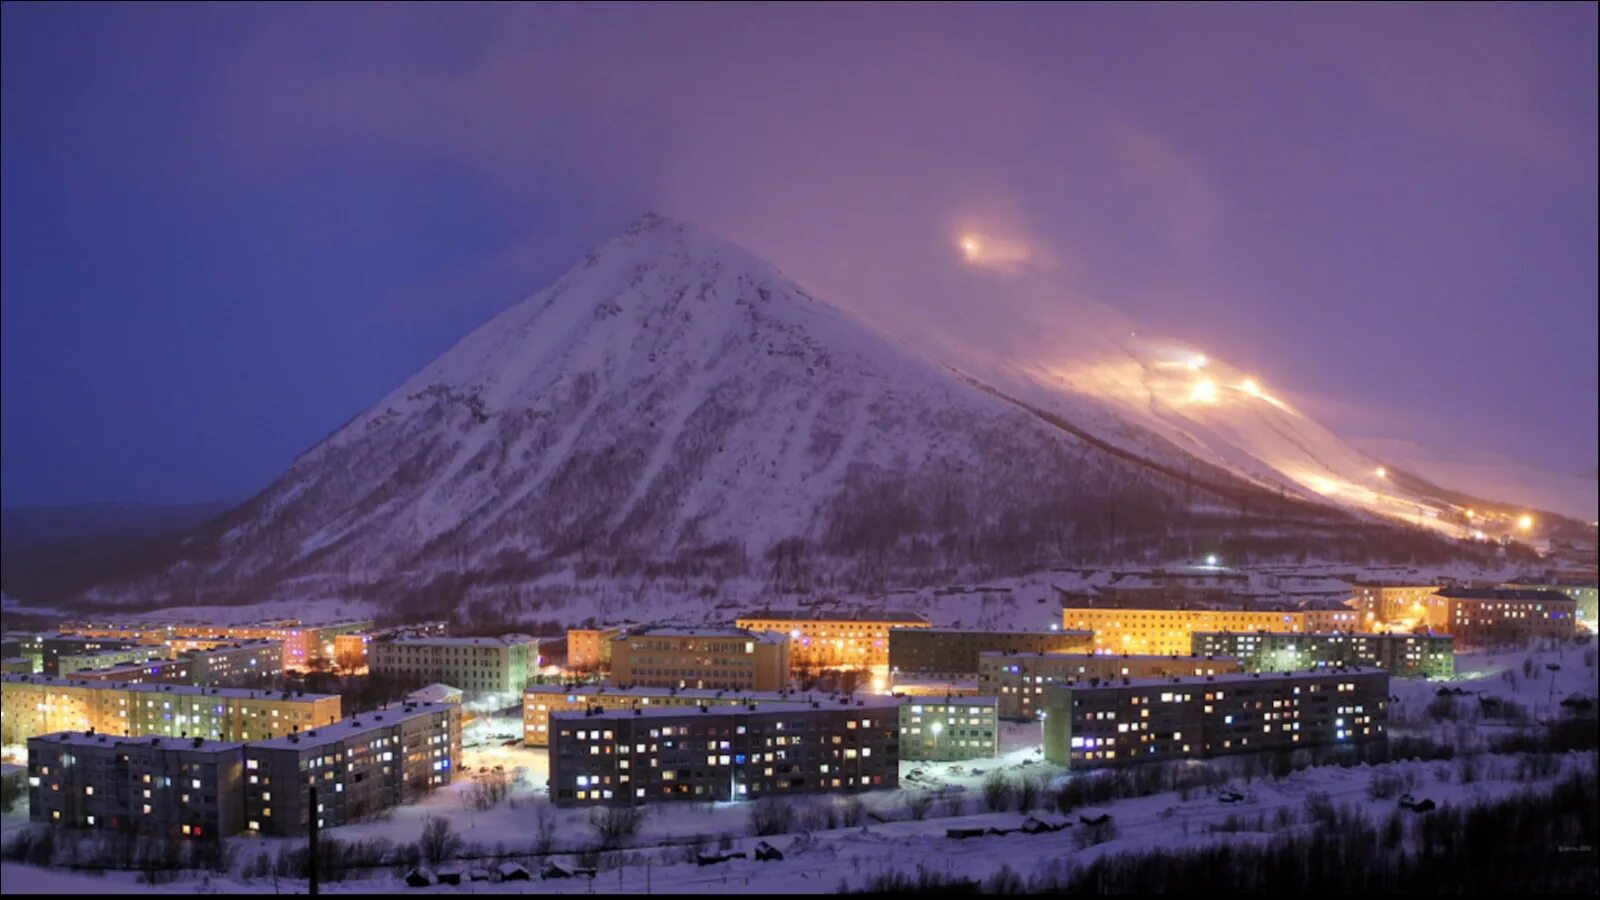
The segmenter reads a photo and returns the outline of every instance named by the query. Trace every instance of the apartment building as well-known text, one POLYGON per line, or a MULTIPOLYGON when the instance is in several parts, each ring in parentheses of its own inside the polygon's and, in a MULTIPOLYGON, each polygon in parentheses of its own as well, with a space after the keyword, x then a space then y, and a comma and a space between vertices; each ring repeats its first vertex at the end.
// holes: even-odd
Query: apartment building
POLYGON ((1428 624, 1435 630, 1455 636, 1457 647, 1491 647, 1517 644, 1540 638, 1569 638, 1577 632, 1577 602, 1567 595, 1554 591, 1465 588, 1441 588, 1437 596, 1443 603, 1428 624))
POLYGON ((902 760, 950 761, 986 758, 997 756, 999 730, 997 697, 958 697, 952 696, 943 698, 920 698, 902 702, 899 710, 900 750, 902 760))
POLYGON ((85 637, 56 632, 39 636, 42 658, 42 674, 53 676, 60 675, 60 657, 79 658, 106 651, 119 650, 128 650, 137 646, 137 641, 124 638, 109 638, 85 637))
POLYGON ((319 827, 333 827, 357 821, 385 809, 409 802, 452 781, 461 757, 461 706, 453 703, 408 703, 400 706, 363 714, 308 730, 248 744, 244 747, 243 819, 246 830, 270 836, 297 837, 305 836, 315 815, 319 827), (309 789, 317 788, 314 805, 309 789))
POLYGON ((138 663, 124 664, 103 669, 87 670, 73 673, 72 678, 85 681, 114 682, 133 684, 154 683, 179 684, 188 685, 193 683, 192 666, 187 658, 172 659, 153 659, 138 663))
POLYGON ((521 693, 538 664, 538 641, 529 635, 508 634, 497 637, 476 637, 410 636, 372 642, 368 647, 368 666, 371 674, 449 684, 473 696, 492 694, 521 693))
POLYGON ((122 624, 113 623, 65 622, 57 630, 62 634, 73 635, 89 638, 124 640, 147 645, 163 644, 173 636, 173 626, 164 624, 139 622, 122 624))
POLYGON ((1225 655, 1172 656, 986 652, 980 655, 978 692, 997 698, 1000 718, 1029 720, 1036 719, 1043 707, 1046 690, 1050 685, 1084 683, 1121 678, 1198 677, 1234 673, 1241 670, 1240 661, 1225 655))
POLYGON ((827 792, 853 792, 897 787, 899 758, 899 703, 891 698, 874 697, 834 702, 625 710, 556 714, 551 721, 550 781, 552 798, 559 805, 630 805, 653 801, 724 801, 827 792))
POLYGON ((1194 631, 1214 632, 1227 631, 1243 632, 1266 631, 1292 633, 1371 630, 1362 627, 1362 615, 1355 610, 1341 606, 1321 609, 1281 608, 1143 608, 1096 607, 1069 607, 1063 610, 1063 628, 1094 632, 1094 652, 1145 655, 1189 655, 1194 631))
POLYGON ((1386 736, 1389 673, 1374 668, 1281 674, 1247 673, 1190 678, 1128 679, 1110 683, 1055 685, 1046 688, 1043 726, 1045 758, 1051 762, 1076 768, 1091 768, 1248 752, 1271 751, 1384 740, 1386 736))
POLYGON ((655 686, 619 686, 601 683, 576 685, 529 685, 523 696, 524 745, 531 747, 548 747, 551 715, 563 713, 580 713, 596 709, 611 710, 652 709, 678 707, 719 706, 806 702, 828 695, 785 691, 751 691, 671 688, 655 686))
POLYGON ((1427 624, 1433 617, 1429 611, 1441 605, 1436 595, 1440 588, 1437 584, 1387 580, 1356 581, 1353 586, 1352 606, 1361 614, 1363 626, 1360 630, 1370 631, 1384 625, 1391 629, 1408 631, 1414 626, 1427 624))
POLYGON ((1088 653, 1094 650, 1094 634, 1090 631, 1035 630, 1031 631, 987 631, 971 629, 924 628, 891 630, 889 640, 889 668, 897 678, 901 675, 943 677, 961 677, 979 674, 979 655, 986 652, 1019 653, 1088 653))
POLYGON ((1454 639, 1449 635, 1392 633, 1374 634, 1337 632, 1293 634, 1263 632, 1249 633, 1195 632, 1192 637, 1195 654, 1236 657, 1246 671, 1291 671, 1309 669, 1355 667, 1380 667, 1395 676, 1450 678, 1454 673, 1454 639))
POLYGON ((610 652, 613 640, 627 631, 641 626, 629 623, 589 628, 569 628, 567 632, 567 648, 566 671, 577 673, 604 672, 610 670, 610 652))
POLYGON ((1553 591, 1566 595, 1576 603, 1576 625, 1592 633, 1600 629, 1600 587, 1592 581, 1547 580, 1519 580, 1500 584, 1499 588, 1508 590, 1553 591))
POLYGON ((21 674, 37 674, 42 672, 43 660, 42 635, 30 632, 6 632, 0 639, 0 658, 9 662, 18 659, 27 659, 30 664, 30 670, 21 674))
POLYGON ((165 656, 164 648, 156 645, 136 645, 131 647, 72 652, 61 652, 53 659, 57 675, 65 677, 85 672, 144 662, 150 659, 165 656))
POLYGON ((155 737, 125 738, 90 732, 65 732, 31 737, 28 742, 29 814, 31 822, 75 829, 94 829, 173 838, 210 839, 236 833, 243 828, 243 745, 237 742, 155 737))
POLYGON ((739 628, 648 626, 619 634, 611 643, 611 679, 614 684, 684 688, 759 691, 777 691, 788 687, 791 642, 784 634, 768 631, 752 631, 739 628))
POLYGON ((737 627, 754 631, 785 636, 790 642, 790 664, 795 670, 842 668, 879 668, 889 666, 889 635, 893 630, 930 628, 927 618, 914 613, 859 610, 847 612, 794 610, 762 610, 739 617, 736 622, 737 627))
POLYGON ((6 675, 0 681, 0 744, 17 744, 37 735, 65 731, 93 731, 115 736, 201 737, 214 740, 245 741, 271 738, 338 720, 342 698, 335 695, 152 683, 135 684, 40 676, 6 675))

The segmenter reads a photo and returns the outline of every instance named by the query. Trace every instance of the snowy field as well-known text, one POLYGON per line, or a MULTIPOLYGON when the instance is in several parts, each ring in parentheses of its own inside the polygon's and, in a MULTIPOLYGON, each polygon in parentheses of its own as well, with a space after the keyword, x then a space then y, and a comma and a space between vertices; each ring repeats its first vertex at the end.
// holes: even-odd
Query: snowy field
MULTIPOLYGON (((1394 734, 1439 741, 1472 753, 1448 762, 1411 760, 1375 765, 1308 767, 1277 778, 1249 772, 1245 756, 1210 762, 1231 775, 1227 783, 1116 800, 1060 815, 1046 792, 1032 813, 1048 824, 1071 823, 1057 832, 950 838, 947 828, 1018 828, 1028 817, 1023 811, 986 812, 983 782, 992 770, 1057 786, 1076 776, 1042 761, 1038 725, 1005 724, 999 758, 961 763, 903 762, 901 789, 844 797, 800 798, 797 822, 788 833, 766 838, 753 835, 751 803, 648 806, 637 830, 617 851, 595 852, 599 840, 588 809, 556 809, 545 799, 546 753, 520 747, 521 722, 510 716, 480 717, 466 731, 463 779, 421 803, 392 810, 385 818, 330 830, 326 836, 347 842, 381 840, 401 845, 417 841, 429 817, 447 818, 469 849, 495 858, 446 863, 442 868, 488 868, 507 858, 536 872, 532 882, 476 882, 408 889, 392 867, 351 871, 347 879, 322 884, 328 893, 360 891, 587 893, 591 892, 830 893, 845 885, 859 889, 884 872, 925 869, 985 879, 1006 866, 1026 877, 1120 852, 1202 846, 1215 842, 1262 841, 1291 829, 1307 828, 1312 803, 1348 805, 1380 823, 1394 813, 1400 791, 1446 806, 1468 806, 1504 799, 1596 765, 1594 753, 1571 753, 1536 761, 1521 753, 1489 753, 1483 747, 1488 737, 1515 726, 1477 713, 1485 698, 1513 701, 1533 720, 1549 717, 1565 697, 1595 695, 1594 646, 1458 657, 1460 717, 1436 718, 1439 682, 1395 679, 1394 734), (475 778, 499 766, 511 782, 507 797, 484 810, 474 804, 475 778), (701 867, 695 853, 745 853, 750 857, 761 839, 785 853, 781 861, 759 862, 749 857, 701 867), (541 881, 536 875, 545 858, 566 868, 595 864, 596 877, 541 881), (1115 831, 1093 834, 1079 816, 1111 815, 1115 831), (919 795, 935 796, 920 819, 913 817, 908 800, 919 795), (536 853, 543 832, 551 851, 547 858, 536 853), (1236 791, 1242 799, 1224 803, 1224 791, 1236 791)), ((242 837, 228 877, 186 875, 173 885, 143 886, 135 873, 87 874, 0 863, 7 891, 90 892, 189 891, 303 892, 304 881, 250 875, 259 856, 304 845, 299 841, 242 837)), ((27 823, 21 805, 3 819, 6 838, 27 823)))

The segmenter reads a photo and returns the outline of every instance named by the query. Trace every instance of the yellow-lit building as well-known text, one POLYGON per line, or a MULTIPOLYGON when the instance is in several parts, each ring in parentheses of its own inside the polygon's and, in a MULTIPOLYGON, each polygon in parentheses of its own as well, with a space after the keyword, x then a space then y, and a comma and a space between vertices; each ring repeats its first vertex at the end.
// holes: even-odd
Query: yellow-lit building
POLYGON ((0 744, 25 743, 29 737, 61 731, 95 731, 117 736, 197 737, 218 740, 243 741, 267 739, 335 721, 341 716, 341 698, 337 695, 148 683, 97 682, 44 676, 5 676, 0 682, 0 744))
POLYGON ((1260 609, 1140 609, 1097 607, 1063 609, 1063 628, 1070 630, 1093 630, 1095 653, 1176 656, 1188 656, 1191 649, 1191 634, 1196 631, 1258 631, 1296 633, 1331 631, 1371 631, 1362 625, 1360 612, 1349 608, 1264 610, 1260 609))
POLYGON ((849 613, 790 610, 764 610, 741 616, 736 623, 740 629, 784 635, 790 642, 789 663, 796 670, 842 668, 887 668, 889 661, 889 634, 892 628, 930 628, 927 618, 914 613, 859 611, 849 613))
POLYGON ((1406 631, 1418 625, 1424 625, 1442 618, 1444 604, 1437 594, 1440 589, 1439 585, 1396 581, 1359 581, 1354 584, 1352 605, 1361 615, 1365 631, 1387 630, 1406 631))
POLYGON ((572 628, 567 631, 566 671, 589 673, 609 670, 611 662, 611 642, 626 630, 640 626, 625 624, 587 628, 572 628))
POLYGON ((623 633, 610 641, 612 682, 621 685, 663 686, 681 688, 774 691, 788 687, 790 641, 785 635, 769 632, 758 632, 737 628, 648 626, 623 633))

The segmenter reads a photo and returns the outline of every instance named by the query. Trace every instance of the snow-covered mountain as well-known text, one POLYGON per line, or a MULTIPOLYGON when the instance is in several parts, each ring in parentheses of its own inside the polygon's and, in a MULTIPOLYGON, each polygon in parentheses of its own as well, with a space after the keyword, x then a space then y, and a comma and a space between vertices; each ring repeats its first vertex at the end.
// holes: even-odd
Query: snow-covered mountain
POLYGON ((776 269, 737 246, 670 220, 647 216, 539 293, 487 322, 380 402, 305 454, 268 490, 185 540, 158 574, 96 591, 97 598, 197 603, 313 592, 456 599, 479 589, 622 576, 721 574, 764 579, 775 589, 881 585, 952 573, 1009 574, 1065 561, 1187 552, 1219 540, 1279 547, 1294 534, 1337 552, 1339 540, 1370 547, 1378 513, 1437 523, 1442 510, 1415 496, 1398 500, 1367 458, 1226 365, 1146 333, 1102 307, 1072 323, 1077 345, 1067 359, 1007 358, 957 344, 914 350, 806 292, 776 269))

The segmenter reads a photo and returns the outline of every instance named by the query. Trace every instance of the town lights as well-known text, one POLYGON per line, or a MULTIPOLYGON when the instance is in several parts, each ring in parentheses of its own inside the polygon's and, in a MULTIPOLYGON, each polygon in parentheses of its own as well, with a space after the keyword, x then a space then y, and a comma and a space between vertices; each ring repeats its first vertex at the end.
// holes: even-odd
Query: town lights
POLYGON ((1530 530, 1534 524, 1534 520, 1532 516, 1524 513, 1518 520, 1518 527, 1524 531, 1530 530))
POLYGON ((1252 378, 1246 378, 1240 385, 1240 389, 1249 396, 1258 397, 1261 395, 1261 390, 1258 382, 1252 378))
POLYGON ((1190 394, 1190 400, 1195 402, 1214 403, 1217 396, 1215 383, 1210 379, 1202 379, 1196 382, 1190 394))

